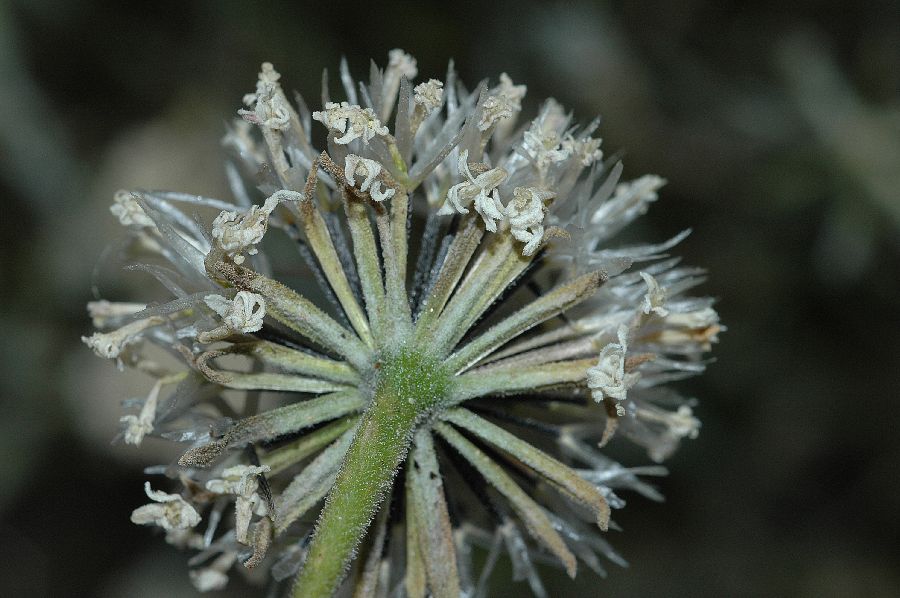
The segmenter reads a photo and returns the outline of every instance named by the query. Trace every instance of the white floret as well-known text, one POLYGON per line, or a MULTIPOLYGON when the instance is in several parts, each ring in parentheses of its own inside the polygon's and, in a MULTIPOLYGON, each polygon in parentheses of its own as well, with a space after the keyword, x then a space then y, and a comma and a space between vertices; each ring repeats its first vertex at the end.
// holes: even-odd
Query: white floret
POLYGON ((414 87, 414 102, 417 107, 421 107, 425 115, 429 115, 433 112, 441 107, 443 98, 443 83, 439 80, 431 79, 414 87))
POLYGON ((581 139, 575 139, 571 134, 567 134, 561 144, 561 148, 570 155, 577 157, 583 167, 587 167, 597 161, 602 159, 603 153, 600 147, 602 140, 598 138, 585 137, 581 139))
POLYGON ((224 470, 221 478, 209 480, 205 485, 208 491, 218 494, 230 494, 236 496, 235 509, 236 522, 235 531, 236 539, 246 545, 248 531, 251 519, 254 512, 265 508, 265 505, 258 493, 258 475, 270 471, 270 466, 235 465, 224 470))
POLYGON ((495 220, 503 220, 503 206, 500 201, 498 187, 507 178, 507 172, 500 168, 490 169, 474 177, 467 163, 468 153, 466 149, 459 154, 458 165, 458 172, 466 179, 449 189, 445 204, 437 213, 441 215, 451 214, 455 211, 463 214, 468 213, 467 205, 474 201, 476 211, 483 217, 487 231, 496 232, 497 228, 495 220))
POLYGON ((637 179, 618 184, 612 197, 595 211, 591 218, 591 224, 597 224, 603 221, 613 221, 625 214, 633 212, 642 213, 646 211, 648 204, 658 199, 658 190, 666 183, 665 179, 655 175, 645 175, 637 179))
POLYGON ((134 510, 131 516, 131 521, 136 524, 143 525, 156 525, 166 530, 189 529, 199 524, 201 517, 194 507, 177 494, 168 494, 161 491, 153 491, 149 482, 145 482, 145 493, 154 502, 140 507, 134 510))
POLYGON ((189 571, 189 578, 196 589, 201 592, 220 591, 226 587, 229 579, 226 573, 231 567, 237 559, 237 553, 233 551, 228 551, 223 553, 218 557, 208 566, 189 571))
POLYGON ((264 212, 257 206, 253 206, 249 213, 241 213, 230 211, 223 211, 214 219, 212 227, 212 235, 218 246, 232 257, 237 264, 242 264, 244 260, 243 251, 254 256, 258 251, 254 245, 260 242, 264 236, 268 226, 268 214, 264 212))
POLYGON ((254 205, 246 212, 223 211, 214 219, 211 234, 216 245, 233 259, 236 264, 242 264, 245 259, 243 253, 254 255, 259 252, 254 246, 262 240, 268 228, 269 217, 280 201, 295 201, 303 197, 300 193, 284 190, 279 190, 274 193, 264 202, 263 206, 254 205))
POLYGON ((674 412, 654 407, 640 406, 633 412, 638 420, 652 425, 655 430, 652 439, 647 448, 650 458, 656 462, 662 462, 674 452, 683 438, 694 439, 698 437, 701 425, 699 419, 694 416, 692 408, 688 405, 682 405, 674 412))
POLYGON ((388 53, 389 61, 384 73, 382 91, 383 105, 391 105, 395 99, 400 85, 401 78, 404 77, 410 81, 415 78, 418 73, 416 59, 411 55, 405 52, 401 49, 393 49, 388 53))
POLYGON ((142 338, 144 331, 153 326, 161 324, 166 320, 160 317, 151 317, 132 322, 108 333, 95 333, 89 337, 81 337, 82 341, 92 349, 98 356, 113 359, 117 358, 127 345, 137 342, 142 338))
POLYGON ((153 426, 155 419, 159 395, 162 387, 162 382, 158 381, 153 387, 147 397, 138 415, 125 415, 120 418, 120 422, 125 425, 124 436, 125 443, 137 446, 141 444, 143 437, 153 431, 153 426))
POLYGON ((499 77, 500 84, 498 92, 506 97, 514 111, 517 112, 521 111, 521 102, 527 91, 527 85, 515 85, 507 73, 503 72, 499 77))
POLYGON ((204 302, 214 311, 223 318, 223 323, 232 330, 239 333, 249 333, 257 331, 262 328, 266 311, 265 299, 260 295, 246 291, 239 291, 232 301, 219 295, 208 295, 204 297, 204 302))
POLYGON ((551 165, 568 159, 572 153, 572 148, 564 146, 560 133, 560 128, 565 126, 565 116, 560 105, 549 100, 548 103, 537 118, 533 120, 529 128, 523 135, 522 149, 543 179, 551 165))
POLYGON ((114 193, 114 202, 110 207, 110 212, 117 217, 122 225, 137 228, 154 228, 155 224, 151 218, 146 214, 135 198, 133 194, 127 191, 121 190, 114 193))
POLYGON ((687 328, 704 328, 715 325, 719 322, 719 317, 716 311, 710 307, 706 307, 693 311, 681 313, 670 313, 667 318, 666 323, 672 325, 687 328))
POLYGON ((97 328, 101 328, 105 327, 112 321, 138 313, 146 308, 146 304, 142 303, 116 302, 112 302, 105 300, 88 302, 87 307, 88 313, 92 320, 92 324, 97 328))
POLYGON ((492 127, 502 121, 511 118, 517 111, 515 107, 515 101, 503 93, 490 96, 484 101, 482 108, 482 114, 478 124, 479 131, 488 131, 492 127))
POLYGON ((243 102, 254 110, 240 110, 239 114, 246 120, 269 128, 278 130, 288 128, 291 114, 290 108, 278 82, 281 74, 274 70, 272 63, 264 62, 259 75, 255 93, 244 95, 243 102))
POLYGON ((621 401, 626 399, 628 389, 637 379, 636 375, 625 374, 625 359, 627 351, 627 329, 624 325, 619 327, 617 334, 618 343, 609 343, 601 351, 597 365, 587 369, 587 383, 592 393, 593 398, 598 402, 608 397, 621 401))
POLYGON ((377 135, 385 137, 388 133, 387 127, 382 125, 371 108, 363 108, 358 105, 352 105, 347 102, 336 103, 327 102, 323 111, 317 111, 312 114, 313 119, 322 123, 332 130, 342 135, 334 139, 335 143, 346 145, 357 139, 362 139, 366 144, 377 135))
POLYGON ((513 200, 509 202, 504 211, 510 225, 510 231, 514 238, 525 243, 523 250, 523 255, 528 256, 533 255, 539 246, 544 234, 543 222, 546 211, 545 201, 553 198, 555 194, 551 192, 532 187, 525 188, 517 187, 514 191, 513 200))
POLYGON ((667 316, 669 312, 665 307, 666 297, 666 290, 660 286, 653 276, 645 272, 639 272, 647 287, 647 292, 644 296, 642 304, 642 312, 648 315, 653 313, 663 317, 667 316))
POLYGON ((395 189, 382 189, 382 183, 377 176, 381 173, 382 168, 381 164, 374 160, 364 158, 350 153, 345 159, 345 164, 344 175, 347 183, 355 188, 357 185, 356 176, 363 177, 359 187, 360 191, 369 193, 373 200, 380 202, 391 197, 395 194, 395 189))

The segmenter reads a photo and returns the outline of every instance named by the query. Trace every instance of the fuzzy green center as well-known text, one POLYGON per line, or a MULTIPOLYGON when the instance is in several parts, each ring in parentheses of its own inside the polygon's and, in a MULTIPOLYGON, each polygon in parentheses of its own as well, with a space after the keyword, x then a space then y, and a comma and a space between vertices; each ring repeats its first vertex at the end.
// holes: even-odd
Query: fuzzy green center
POLYGON ((442 364, 423 353, 409 348, 403 348, 400 352, 384 357, 375 364, 375 400, 395 402, 398 410, 414 409, 418 416, 425 415, 444 402, 450 392, 452 375, 442 364))

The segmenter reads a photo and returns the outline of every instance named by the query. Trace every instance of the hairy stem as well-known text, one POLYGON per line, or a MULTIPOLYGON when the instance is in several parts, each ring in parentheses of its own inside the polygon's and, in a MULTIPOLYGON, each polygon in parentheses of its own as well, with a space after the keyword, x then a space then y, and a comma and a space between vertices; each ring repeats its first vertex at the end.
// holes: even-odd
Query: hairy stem
POLYGON ((341 581, 352 558, 382 502, 407 454, 416 425, 447 394, 450 378, 445 369, 415 353, 409 352, 382 359, 372 402, 365 413, 318 521, 306 561, 294 584, 293 595, 298 598, 315 598, 331 596, 341 581))

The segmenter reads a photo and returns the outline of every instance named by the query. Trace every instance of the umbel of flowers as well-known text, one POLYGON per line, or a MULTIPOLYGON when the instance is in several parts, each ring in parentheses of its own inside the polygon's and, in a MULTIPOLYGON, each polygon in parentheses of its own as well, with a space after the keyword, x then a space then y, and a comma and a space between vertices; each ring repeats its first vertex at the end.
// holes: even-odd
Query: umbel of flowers
POLYGON ((111 209, 130 233, 129 249, 141 269, 156 278, 172 299, 149 304, 95 301, 88 306, 98 332, 83 339, 97 354, 155 379, 146 399, 122 417, 124 442, 137 445, 150 434, 186 444, 179 463, 148 469, 147 504, 134 510, 133 522, 162 528, 167 542, 192 551, 190 577, 199 591, 221 589, 236 570, 301 598, 329 596, 348 583, 357 596, 485 596, 492 568, 503 551, 512 559, 514 580, 526 580, 536 596, 546 595, 534 563, 557 563, 573 578, 580 564, 604 576, 602 558, 625 564, 606 539, 611 510, 623 507, 622 490, 661 499, 642 477, 666 473, 659 465, 627 468, 600 452, 612 438, 641 444, 655 463, 669 457, 681 439, 699 433, 691 405, 666 384, 703 371, 703 357, 720 329, 711 299, 686 296, 704 275, 666 255, 685 234, 661 243, 621 246, 613 238, 653 203, 664 181, 655 175, 620 182, 621 164, 603 160, 596 121, 581 127, 551 98, 530 121, 520 118, 526 89, 503 76, 467 89, 449 67, 445 77, 415 84, 416 61, 395 49, 384 71, 373 65, 367 83, 355 82, 342 62, 343 101, 333 101, 324 78, 320 110, 310 111, 300 96, 290 102, 272 65, 266 63, 224 141, 233 202, 172 192, 119 192, 111 209), (288 270, 304 267, 308 280, 294 288, 279 282, 259 245, 273 228, 298 251, 288 270), (473 570, 475 550, 487 551, 482 570, 473 570), (312 143, 326 133, 324 152, 312 143))

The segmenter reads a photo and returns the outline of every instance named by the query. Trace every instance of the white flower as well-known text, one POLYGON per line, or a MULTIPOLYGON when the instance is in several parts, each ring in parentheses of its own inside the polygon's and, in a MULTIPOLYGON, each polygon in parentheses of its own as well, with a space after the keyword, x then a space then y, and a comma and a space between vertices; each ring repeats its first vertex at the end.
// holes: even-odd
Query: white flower
POLYGON ((131 521, 136 524, 143 525, 156 525, 166 530, 182 530, 194 527, 201 521, 201 517, 191 504, 186 501, 178 494, 167 494, 161 491, 153 491, 149 482, 145 482, 145 493, 154 502, 140 507, 134 510, 131 516, 131 521))
POLYGON ((163 318, 156 316, 135 321, 107 333, 95 333, 89 337, 81 337, 82 341, 90 347, 98 356, 113 359, 118 357, 127 345, 134 343, 140 340, 143 332, 150 327, 165 323, 163 318))
POLYGON ((269 466, 235 465, 222 471, 221 478, 210 479, 205 485, 208 490, 217 494, 233 494, 248 497, 255 493, 258 485, 257 476, 270 470, 269 466))
POLYGON ((523 137, 524 141, 523 146, 528 154, 534 159, 539 169, 544 168, 548 165, 566 160, 570 154, 570 150, 563 148, 560 138, 555 131, 544 129, 539 121, 534 121, 529 129, 525 132, 523 137))
POLYGON ((521 102, 526 92, 526 85, 514 85, 507 73, 502 73, 499 78, 501 83, 489 91, 489 96, 482 105, 482 114, 477 127, 483 132, 495 134, 498 139, 505 139, 509 137, 516 120, 516 116, 522 109, 521 102))
POLYGON ((294 192, 282 190, 274 193, 266 200, 263 206, 252 206, 248 212, 223 211, 214 219, 211 234, 218 247, 231 256, 236 264, 243 264, 245 257, 241 254, 245 251, 250 255, 255 255, 259 251, 253 246, 261 241, 267 230, 269 217, 280 201, 294 200, 301 196, 294 192))
POLYGON ((603 153, 600 147, 602 140, 598 138, 585 137, 581 139, 575 139, 571 134, 567 134, 561 144, 561 148, 570 155, 577 156, 580 161, 582 166, 587 167, 599 160, 602 159, 603 153))
POLYGON ((566 125, 566 118, 560 105, 550 100, 538 117, 531 124, 523 136, 522 150, 531 158, 541 177, 545 176, 550 165, 568 159, 571 154, 571 149, 563 146, 559 130, 566 125))
POLYGON ((482 108, 482 114, 478 124, 479 131, 486 131, 501 121, 512 117, 516 110, 516 102, 508 96, 502 93, 490 96, 484 101, 482 108))
POLYGON ((209 480, 205 485, 208 491, 218 494, 232 494, 236 496, 235 510, 236 520, 235 532, 237 540, 243 544, 247 544, 247 535, 251 518, 256 507, 266 507, 257 492, 258 486, 258 475, 270 471, 270 466, 235 465, 224 470, 221 478, 209 480))
POLYGON ((499 78, 500 83, 490 91, 490 95, 500 99, 491 99, 484 105, 482 118, 479 122, 479 128, 483 131, 493 132, 497 139, 508 139, 514 127, 518 113, 522 110, 521 102, 525 95, 527 89, 525 85, 514 85, 507 73, 502 73, 499 78))
POLYGON ((239 291, 232 301, 220 295, 211 294, 204 297, 204 302, 223 319, 223 324, 215 329, 200 333, 196 338, 203 343, 208 343, 220 340, 234 333, 249 333, 258 331, 262 328, 266 311, 265 299, 260 295, 246 291, 239 291))
POLYGON ((257 294, 246 291, 239 291, 232 301, 220 295, 208 295, 204 297, 204 302, 223 319, 223 324, 233 331, 241 333, 248 333, 257 331, 262 328, 266 311, 266 306, 264 298, 257 294))
POLYGON ((657 462, 662 462, 676 449, 681 439, 685 438, 694 439, 698 437, 701 423, 693 414, 692 408, 688 405, 682 405, 674 412, 656 408, 638 407, 634 412, 637 419, 652 424, 661 425, 663 429, 655 442, 648 447, 648 451, 650 458, 657 462))
POLYGON ((544 232, 543 221, 546 210, 544 202, 556 196, 553 192, 542 190, 532 187, 517 187, 514 191, 514 197, 505 208, 504 212, 509 221, 511 233, 515 239, 527 243, 523 249, 523 255, 530 256, 536 251, 543 237, 544 232))
POLYGON ((640 275, 646 284, 648 289, 647 293, 644 296, 642 306, 642 312, 647 315, 654 313, 662 317, 668 316, 669 311, 664 307, 666 300, 666 292, 650 274, 640 271, 640 275))
POLYGON ((521 101, 527 93, 527 85, 514 85, 508 74, 504 72, 499 77, 500 83, 498 92, 506 97, 510 105, 515 112, 521 111, 521 101))
POLYGON ((437 213, 441 215, 451 214, 455 210, 460 213, 468 213, 467 205, 474 200, 476 211, 482 216, 487 230, 493 232, 497 230, 494 220, 501 220, 503 216, 503 206, 499 198, 499 192, 496 188, 507 178, 507 172, 500 168, 490 169, 474 177, 470 170, 467 162, 468 150, 464 150, 459 154, 458 165, 458 172, 467 179, 451 187, 448 192, 447 199, 444 205, 437 213))
POLYGON ((414 103, 423 110, 424 114, 428 115, 441 107, 443 98, 443 84, 440 80, 434 79, 429 80, 414 87, 414 103))
POLYGON ((658 199, 657 191, 665 184, 666 180, 656 175, 645 175, 635 180, 621 183, 617 185, 613 196, 606 202, 598 208, 591 218, 591 223, 596 224, 602 221, 612 221, 616 214, 625 213, 630 210, 637 210, 641 213, 645 212, 648 204, 658 199))
POLYGON ((414 79, 418 72, 416 59, 411 55, 405 52, 401 49, 392 49, 389 53, 389 62, 384 72, 382 92, 383 104, 388 105, 392 105, 396 97, 400 84, 401 77, 406 77, 408 81, 414 79))
POLYGON ((594 399, 599 402, 607 396, 621 401, 626 399, 627 390, 637 379, 636 375, 626 374, 624 370, 627 347, 627 327, 622 325, 617 330, 618 343, 610 343, 605 346, 600 353, 597 365, 587 370, 587 382, 594 399))
POLYGON ((417 61, 412 55, 399 48, 396 48, 389 51, 388 56, 389 62, 385 72, 385 81, 391 75, 396 74, 396 76, 405 76, 409 79, 413 79, 417 74, 417 61))
POLYGON ((189 571, 189 578, 196 589, 201 592, 216 591, 222 590, 226 587, 229 580, 226 573, 231 567, 237 559, 237 553, 232 551, 223 553, 212 562, 209 566, 189 571))
POLYGON ((153 387, 147 397, 138 415, 125 415, 120 418, 120 422, 125 424, 124 439, 127 444, 140 445, 144 436, 153 431, 153 425, 155 418, 159 395, 162 387, 162 381, 158 381, 153 387))
POLYGON ((642 202, 649 202, 656 201, 658 197, 657 191, 666 183, 665 179, 656 175, 645 175, 635 180, 619 184, 616 188, 615 197, 620 197, 626 195, 631 195, 635 197, 640 198, 642 202))
POLYGON ((252 246, 261 241, 267 229, 268 215, 257 206, 253 206, 248 214, 229 211, 223 211, 214 219, 212 227, 212 236, 220 248, 233 257, 236 263, 241 264, 245 259, 241 253, 249 248, 248 253, 253 256, 259 251, 252 246))
POLYGON ((217 568, 207 567, 189 571, 189 575, 192 585, 200 592, 220 591, 226 587, 229 579, 225 572, 231 567, 230 563, 229 566, 224 568, 224 571, 217 568))
POLYGON ((198 550, 205 548, 205 544, 203 536, 191 529, 174 529, 166 531, 165 539, 166 543, 179 549, 190 548, 198 550))
POLYGON ((711 349, 711 343, 716 342, 718 333, 722 331, 722 327, 718 325, 719 319, 718 315, 712 307, 706 307, 694 311, 682 313, 669 313, 665 320, 667 327, 659 333, 657 339, 660 344, 670 346, 696 346, 705 351, 711 349))
POLYGON ((395 195, 395 189, 382 189, 382 182, 377 178, 382 169, 381 164, 373 160, 364 158, 350 153, 345 159, 345 164, 344 175, 348 184, 355 187, 357 183, 355 177, 358 176, 364 177, 359 188, 363 192, 368 192, 373 200, 381 202, 395 195))
POLYGON ((682 313, 670 313, 666 320, 667 324, 687 328, 706 328, 714 325, 718 323, 719 319, 717 312, 711 307, 705 307, 698 310, 682 313))
POLYGON ((698 437, 701 424, 698 418, 693 415, 693 411, 691 407, 687 405, 681 405, 676 412, 672 414, 667 420, 668 428, 671 434, 677 438, 687 438, 694 439, 698 437))
POLYGON ((384 136, 388 134, 388 128, 383 126, 371 109, 363 108, 358 105, 352 105, 347 102, 336 103, 328 102, 325 106, 325 110, 313 112, 312 118, 322 123, 327 127, 343 135, 335 139, 335 143, 345 145, 361 137, 366 144, 377 135, 384 136))
POLYGON ((147 304, 142 303, 112 302, 105 300, 88 302, 87 307, 88 313, 92 320, 92 323, 95 328, 103 328, 112 320, 137 313, 145 309, 147 304))
POLYGON ((151 218, 147 216, 143 209, 136 200, 133 194, 127 191, 121 190, 114 193, 114 204, 110 206, 110 212, 119 219, 120 223, 124 226, 133 226, 138 228, 155 227, 155 224, 151 218))
POLYGON ((243 99, 246 106, 253 107, 254 111, 240 110, 239 113, 245 120, 274 129, 283 129, 288 128, 291 114, 290 108, 278 82, 280 75, 269 62, 264 62, 261 67, 255 93, 245 95, 243 99))

